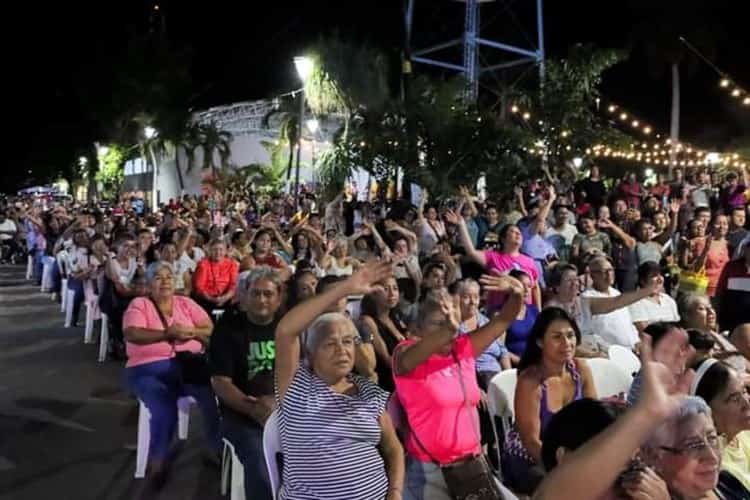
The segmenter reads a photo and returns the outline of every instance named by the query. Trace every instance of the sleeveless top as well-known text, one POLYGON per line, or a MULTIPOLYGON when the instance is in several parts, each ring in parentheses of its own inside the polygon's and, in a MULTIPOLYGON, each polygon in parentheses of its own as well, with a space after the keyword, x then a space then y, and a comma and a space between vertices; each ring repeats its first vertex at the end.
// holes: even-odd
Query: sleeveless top
POLYGON ((329 268, 325 270, 325 276, 334 276, 339 277, 344 276, 348 276, 352 275, 353 271, 353 266, 350 262, 348 266, 340 266, 337 259, 331 256, 329 268))
MULTIPOLYGON (((514 423, 506 438, 503 453, 510 456, 520 458, 528 464, 534 464, 534 460, 530 457, 523 444, 520 435, 514 423)), ((541 380, 540 415, 540 435, 543 435, 545 429, 556 412, 552 412, 548 407, 547 396, 548 389, 545 380, 541 380)), ((566 365, 566 369, 570 374, 574 382, 575 388, 573 401, 583 398, 583 381, 577 368, 575 360, 571 360, 566 365)))
POLYGON ((137 266, 135 258, 130 257, 128 263, 128 267, 124 269, 122 268, 116 258, 112 259, 113 268, 114 272, 117 276, 121 283, 125 286, 129 286, 134 278, 137 266))
POLYGON ((385 411, 388 393, 367 379, 354 375, 348 376, 358 389, 357 394, 351 396, 334 392, 308 366, 299 366, 285 395, 279 405, 279 430, 283 459, 283 479, 278 498, 286 500, 323 500, 382 499, 387 495, 388 483, 384 462, 377 448, 381 438, 379 418, 385 411))

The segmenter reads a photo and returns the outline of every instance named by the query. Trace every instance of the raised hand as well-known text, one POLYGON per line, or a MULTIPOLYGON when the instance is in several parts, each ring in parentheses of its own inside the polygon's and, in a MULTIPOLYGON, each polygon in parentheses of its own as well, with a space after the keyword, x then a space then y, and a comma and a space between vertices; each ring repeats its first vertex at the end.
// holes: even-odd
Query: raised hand
POLYGON ((451 224, 457 225, 461 223, 462 218, 457 215, 453 210, 446 210, 443 216, 445 220, 446 221, 451 224))
POLYGON ((440 309, 444 316, 444 326, 448 329, 457 332, 460 326, 460 310, 457 301, 457 297, 447 296, 440 299, 440 309))
POLYGON ((669 210, 672 215, 673 214, 678 214, 682 205, 680 201, 675 199, 674 199, 670 201, 669 210))
MULTIPOLYGON (((657 419, 663 419, 668 417, 680 406, 683 396, 687 394, 694 374, 692 369, 677 377, 671 368, 660 362, 654 360, 652 350, 652 340, 650 335, 644 334, 641 342, 642 380, 642 394, 636 406, 657 419)), ((676 336, 666 336, 661 342, 666 344, 663 348, 676 351, 683 348, 680 338, 676 336)))
POLYGON ((513 189, 514 194, 518 197, 522 197, 523 195, 523 189, 519 186, 515 186, 513 189))
POLYGON ((364 265, 357 271, 346 281, 351 295, 360 295, 368 294, 377 289, 376 284, 384 280, 392 274, 392 268, 390 262, 382 260, 383 261, 372 261, 364 265))
POLYGON ((492 291, 499 292, 522 295, 524 294, 524 286, 519 280, 507 275, 502 276, 496 275, 485 275, 487 274, 481 276, 479 282, 488 291, 492 291))

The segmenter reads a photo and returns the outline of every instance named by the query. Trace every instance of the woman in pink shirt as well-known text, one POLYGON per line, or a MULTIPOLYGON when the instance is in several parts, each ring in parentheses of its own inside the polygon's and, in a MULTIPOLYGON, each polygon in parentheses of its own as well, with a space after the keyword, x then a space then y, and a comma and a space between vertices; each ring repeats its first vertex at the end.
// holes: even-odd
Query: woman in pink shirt
MULTIPOLYGON (((464 248, 468 257, 485 268, 490 274, 505 274, 514 269, 521 270, 531 278, 531 291, 529 303, 535 304, 538 310, 542 310, 541 295, 539 285, 540 273, 535 261, 529 256, 522 254, 520 250, 523 244, 523 236, 519 228, 513 225, 507 225, 502 228, 498 236, 502 246, 500 250, 477 250, 474 246, 463 218, 449 210, 445 215, 445 220, 458 226, 461 244, 464 248)), ((488 295, 487 308, 490 312, 497 310, 502 305, 504 298, 502 294, 493 293, 488 295)))
POLYGON ((509 277, 483 276, 481 280, 486 289, 506 293, 509 297, 499 314, 484 326, 465 335, 456 336, 460 326, 457 307, 444 288, 430 291, 420 307, 416 335, 400 343, 394 351, 393 362, 396 393, 406 415, 410 431, 405 442, 407 453, 407 475, 403 499, 422 500, 440 500, 454 498, 442 474, 442 466, 461 463, 482 455, 477 407, 480 397, 475 370, 475 361, 507 328, 517 315, 523 302, 524 288, 516 279, 509 277))
POLYGON ((200 373, 184 374, 176 357, 177 352, 203 353, 213 328, 212 322, 204 310, 191 299, 174 293, 174 278, 170 265, 158 263, 149 284, 149 296, 134 298, 123 316, 123 326, 128 358, 126 366, 126 376, 129 387, 151 412, 148 469, 148 476, 158 485, 163 484, 165 477, 168 452, 177 422, 177 398, 187 395, 192 396, 197 402, 203 413, 210 452, 217 458, 220 450, 219 417, 214 395, 206 375, 204 382, 200 373))

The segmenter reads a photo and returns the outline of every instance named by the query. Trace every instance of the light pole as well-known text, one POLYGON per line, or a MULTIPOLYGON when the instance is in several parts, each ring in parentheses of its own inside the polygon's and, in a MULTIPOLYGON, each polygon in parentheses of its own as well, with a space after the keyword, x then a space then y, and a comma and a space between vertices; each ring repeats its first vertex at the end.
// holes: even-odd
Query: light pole
POLYGON ((296 210, 299 204, 299 181, 300 169, 301 147, 305 108, 305 94, 304 85, 311 74, 313 69, 313 61, 308 57, 301 56, 293 58, 296 70, 303 84, 300 96, 300 112, 298 124, 297 158, 296 160, 294 189, 295 205, 296 210))
MULTIPOLYGON (((156 211, 158 201, 157 196, 157 188, 158 184, 157 179, 158 172, 157 165, 157 160, 153 149, 153 145, 147 143, 146 154, 150 154, 152 166, 152 185, 151 208, 152 212, 156 211)), ((143 132, 147 142, 152 140, 158 135, 158 131, 153 126, 145 126, 143 132)), ((148 159, 144 158, 144 160, 148 165, 148 159)))
POLYGON ((306 121, 306 125, 311 134, 311 165, 313 177, 313 183, 315 184, 317 181, 315 166, 316 166, 316 134, 319 128, 319 122, 316 118, 311 118, 306 121))

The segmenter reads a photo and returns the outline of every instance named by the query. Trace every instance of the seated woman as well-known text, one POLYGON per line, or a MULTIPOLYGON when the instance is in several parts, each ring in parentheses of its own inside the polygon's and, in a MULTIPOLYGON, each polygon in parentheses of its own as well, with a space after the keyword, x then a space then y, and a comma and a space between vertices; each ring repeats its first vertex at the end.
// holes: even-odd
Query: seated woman
POLYGON ((237 262, 226 256, 226 244, 220 240, 214 240, 209 245, 207 258, 199 262, 193 277, 193 297, 209 314, 215 309, 221 309, 227 306, 235 294, 239 270, 237 262))
MULTIPOLYGON (((454 293, 458 297, 460 318, 459 334, 466 334, 482 327, 489 323, 489 319, 479 311, 480 293, 480 284, 474 280, 468 278, 458 282, 454 293)), ((490 344, 486 350, 477 358, 476 363, 477 376, 480 388, 486 391, 489 381, 500 371, 511 368, 511 364, 507 349, 503 343, 502 336, 490 344)))
POLYGON ((539 313, 537 306, 529 302, 532 291, 532 279, 523 271, 519 269, 512 269, 508 275, 518 280, 524 287, 526 299, 514 321, 509 325, 505 339, 505 344, 509 352, 509 357, 513 366, 517 366, 526 348, 527 341, 531 332, 533 326, 539 313))
POLYGON ((361 313, 359 321, 360 331, 364 338, 372 339, 372 343, 377 359, 376 369, 378 384, 384 389, 391 392, 395 389, 392 371, 392 354, 398 344, 405 339, 407 334, 406 319, 402 316, 398 307, 400 298, 399 288, 394 276, 388 276, 379 286, 377 290, 363 298, 361 306, 361 313))
POLYGON ((188 297, 179 296, 174 294, 174 279, 171 268, 167 265, 158 265, 149 283, 149 296, 133 299, 124 315, 123 326, 127 347, 126 378, 130 389, 151 412, 148 468, 150 477, 158 484, 164 481, 167 468, 168 453, 177 422, 177 401, 180 396, 189 395, 195 398, 203 413, 208 447, 214 458, 220 456, 219 418, 215 398, 210 386, 207 373, 187 373, 177 358, 178 352, 200 353, 204 352, 213 328, 210 318, 201 307, 188 297))
POLYGON ((691 394, 699 396, 710 406, 714 424, 722 439, 721 462, 722 473, 733 476, 744 486, 746 498, 750 498, 750 399, 747 389, 737 371, 728 364, 712 359, 707 359, 695 367, 696 375, 691 385, 691 394))
POLYGON ((345 281, 298 305, 284 316, 277 326, 275 371, 281 445, 284 456, 280 498, 292 500, 384 498, 394 500, 401 499, 404 474, 403 451, 386 408, 388 394, 367 379, 350 374, 354 365, 356 330, 350 320, 339 313, 323 313, 345 296, 370 293, 375 283, 381 282, 390 272, 390 263, 373 263, 366 266, 345 281), (300 365, 300 355, 304 347, 308 362, 300 365), (300 346, 300 336, 305 329, 308 333, 305 344, 300 346))
POLYGON ((542 435, 552 416, 569 403, 583 397, 597 398, 591 371, 585 360, 575 358, 576 348, 580 342, 581 336, 578 326, 568 313, 559 308, 552 307, 543 310, 535 322, 526 350, 518 366, 518 379, 514 401, 515 419, 514 428, 508 433, 503 452, 503 469, 506 480, 520 492, 533 492, 543 475, 541 463, 542 435))
MULTIPOLYGON (((557 464, 547 475, 534 495, 534 500, 597 500, 608 498, 622 472, 632 460, 642 443, 680 406, 690 381, 690 373, 676 378, 671 369, 652 359, 650 336, 645 335, 641 351, 643 382, 642 399, 610 425, 575 450, 555 450, 557 464)), ((653 486, 646 495, 636 496, 631 494, 629 498, 659 500, 671 498, 652 481, 653 486)), ((676 337, 663 340, 669 350, 679 349, 683 343, 676 337)))
MULTIPOLYGON (((584 398, 569 404, 552 417, 544 433, 542 455, 545 470, 550 473, 560 464, 565 462, 569 455, 609 427, 625 413, 626 406, 620 402, 612 401, 603 401, 584 398)), ((598 497, 602 500, 613 500, 623 498, 657 500, 669 500, 670 496, 665 483, 652 468, 644 465, 635 452, 627 467, 621 471, 617 479, 603 496, 598 497)))
POLYGON ((714 348, 712 352, 712 357, 725 360, 742 373, 746 372, 750 366, 750 361, 744 358, 734 345, 727 339, 725 334, 718 333, 717 315, 708 297, 692 294, 685 294, 680 301, 680 312, 685 329, 696 329, 714 341, 714 348))
POLYGON ((109 316, 110 336, 109 355, 116 359, 124 359, 125 351, 123 341, 122 321, 123 315, 131 300, 139 295, 141 291, 138 287, 139 269, 136 262, 136 244, 132 236, 123 236, 115 244, 116 256, 108 261, 105 268, 105 278, 99 300, 101 310, 109 316))
POLYGON ((747 498, 747 493, 733 476, 726 476, 720 480, 719 475, 721 464, 721 441, 711 417, 711 410, 703 399, 689 396, 684 398, 666 421, 654 431, 641 448, 643 458, 646 464, 656 469, 667 484, 673 498, 688 500, 739 500, 747 498))
POLYGON ((338 237, 328 241, 326 247, 326 251, 321 260, 321 265, 324 275, 341 276, 349 276, 360 266, 360 262, 356 259, 348 255, 349 241, 343 237, 338 237))
POLYGON ((147 268, 147 276, 149 277, 153 275, 157 266, 159 263, 166 264, 172 269, 175 280, 175 293, 179 295, 190 296, 192 285, 192 276, 190 270, 186 265, 185 261, 177 259, 177 246, 171 242, 166 242, 161 244, 159 251, 159 257, 160 261, 152 264, 147 268))
POLYGON ((306 261, 300 261, 298 266, 288 285, 288 291, 287 306, 290 308, 307 299, 315 295, 318 280, 313 270, 310 265, 305 266, 306 261))
POLYGON ((293 251, 292 247, 286 243, 275 227, 269 226, 264 226, 256 232, 250 240, 250 244, 253 248, 252 257, 254 266, 268 266, 282 272, 284 279, 288 278, 288 267, 284 260, 273 251, 273 243, 274 239, 283 249, 286 253, 291 255, 293 251))
MULTIPOLYGON (((407 482, 404 498, 411 500, 446 500, 456 497, 459 492, 465 495, 475 494, 482 488, 498 490, 500 486, 491 474, 482 454, 477 407, 480 397, 476 374, 476 359, 502 334, 517 315, 524 298, 524 289, 518 281, 511 277, 483 276, 481 281, 487 290, 507 294, 508 298, 500 312, 485 326, 464 335, 456 335, 460 324, 453 300, 445 289, 437 289, 430 292, 421 304, 417 328, 412 337, 399 344, 394 354, 394 375, 398 398, 404 410, 410 429, 405 442, 407 453, 407 482), (461 468, 465 464, 472 464, 487 472, 472 482, 464 482, 450 473, 450 469, 461 468)), ((515 498, 510 492, 502 491, 505 498, 515 498)))

